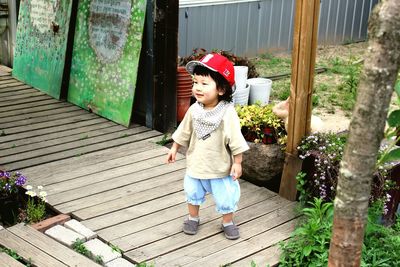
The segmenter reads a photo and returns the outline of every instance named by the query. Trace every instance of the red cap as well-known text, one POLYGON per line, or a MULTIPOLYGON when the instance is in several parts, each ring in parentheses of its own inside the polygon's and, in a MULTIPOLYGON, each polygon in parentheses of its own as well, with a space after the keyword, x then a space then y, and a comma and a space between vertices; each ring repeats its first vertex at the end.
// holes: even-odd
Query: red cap
POLYGON ((189 73, 193 74, 193 69, 194 71, 195 66, 200 65, 205 67, 213 71, 220 73, 228 82, 232 87, 235 83, 234 75, 234 68, 232 63, 225 57, 219 54, 207 54, 207 55, 203 57, 200 61, 191 61, 187 63, 186 68, 189 73))

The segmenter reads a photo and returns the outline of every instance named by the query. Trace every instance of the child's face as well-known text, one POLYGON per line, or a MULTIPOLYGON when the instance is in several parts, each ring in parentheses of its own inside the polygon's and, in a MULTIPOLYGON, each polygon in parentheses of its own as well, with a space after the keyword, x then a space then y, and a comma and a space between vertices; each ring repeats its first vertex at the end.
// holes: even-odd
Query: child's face
POLYGON ((204 76, 196 75, 195 73, 193 80, 194 81, 192 90, 193 94, 197 101, 203 104, 205 109, 211 109, 215 107, 218 103, 218 96, 220 95, 224 95, 222 91, 217 89, 215 81, 209 76, 204 76))

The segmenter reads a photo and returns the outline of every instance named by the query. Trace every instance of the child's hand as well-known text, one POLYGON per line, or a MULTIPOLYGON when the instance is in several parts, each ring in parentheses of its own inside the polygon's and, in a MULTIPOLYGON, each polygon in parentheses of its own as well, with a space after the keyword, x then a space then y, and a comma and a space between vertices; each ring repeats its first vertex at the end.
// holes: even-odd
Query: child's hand
POLYGON ((168 163, 172 163, 175 162, 176 158, 176 155, 179 148, 179 145, 176 143, 174 143, 171 148, 169 152, 168 153, 166 162, 168 163))
POLYGON ((232 164, 230 175, 232 176, 233 180, 236 180, 240 178, 242 174, 242 165, 239 163, 233 163, 233 166, 232 164))

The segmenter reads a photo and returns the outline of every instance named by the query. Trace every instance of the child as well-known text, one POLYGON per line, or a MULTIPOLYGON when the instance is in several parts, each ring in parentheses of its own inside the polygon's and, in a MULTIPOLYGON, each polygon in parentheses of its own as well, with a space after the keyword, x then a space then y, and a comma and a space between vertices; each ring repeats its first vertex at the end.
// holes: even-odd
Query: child
POLYGON ((172 136, 174 143, 167 156, 167 162, 174 162, 177 151, 181 145, 187 147, 187 168, 184 180, 184 189, 190 217, 184 221, 183 232, 190 235, 196 234, 199 226, 199 207, 205 200, 205 194, 208 192, 212 194, 215 202, 217 212, 222 214, 222 228, 227 239, 236 239, 240 237, 238 229, 232 219, 240 197, 240 187, 237 179, 242 175, 242 153, 249 148, 241 133, 240 122, 232 103, 232 87, 234 83, 234 69, 232 63, 226 58, 218 54, 208 54, 199 61, 191 61, 185 67, 193 76, 193 85, 192 92, 197 101, 188 110, 178 128, 172 136))

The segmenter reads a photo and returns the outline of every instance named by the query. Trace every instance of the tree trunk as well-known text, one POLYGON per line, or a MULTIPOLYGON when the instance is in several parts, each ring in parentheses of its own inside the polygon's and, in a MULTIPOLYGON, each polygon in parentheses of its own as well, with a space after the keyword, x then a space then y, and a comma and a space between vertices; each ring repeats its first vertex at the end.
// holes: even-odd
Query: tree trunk
POLYGON ((328 266, 360 266, 362 246, 372 179, 380 143, 383 137, 388 108, 399 69, 400 61, 400 5, 398 0, 387 0, 381 2, 375 9, 370 18, 369 25, 369 46, 359 84, 357 99, 350 125, 348 141, 341 164, 336 197, 334 202, 335 208, 332 238, 330 246, 328 266))

